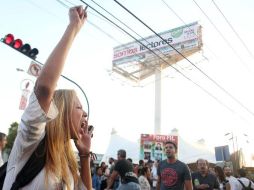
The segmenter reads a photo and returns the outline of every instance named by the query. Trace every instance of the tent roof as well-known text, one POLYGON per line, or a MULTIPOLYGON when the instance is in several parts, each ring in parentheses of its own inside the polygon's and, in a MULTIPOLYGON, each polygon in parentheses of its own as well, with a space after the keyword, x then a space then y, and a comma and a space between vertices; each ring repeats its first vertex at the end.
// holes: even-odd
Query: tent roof
MULTIPOLYGON (((215 157, 215 153, 206 146, 205 143, 200 142, 192 143, 186 141, 178 135, 178 159, 186 163, 191 163, 196 162, 197 159, 202 158, 207 160, 211 163, 215 163, 216 162, 215 157)), ((120 148, 126 150, 127 154, 127 158, 131 158, 133 161, 133 163, 138 163, 139 159, 140 160, 139 156, 140 152, 139 153, 140 146, 139 142, 134 142, 124 138, 120 136, 115 132, 110 135, 112 136, 111 137, 107 149, 103 156, 102 161, 103 161, 107 162, 110 157, 116 158, 117 152, 120 148)))

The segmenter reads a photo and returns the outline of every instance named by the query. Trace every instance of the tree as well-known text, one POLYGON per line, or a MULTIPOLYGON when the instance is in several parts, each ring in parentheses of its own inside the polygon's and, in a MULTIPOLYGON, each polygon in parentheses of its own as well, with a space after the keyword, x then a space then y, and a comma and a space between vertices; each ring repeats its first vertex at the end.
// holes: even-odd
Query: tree
POLYGON ((5 148, 4 151, 7 155, 9 155, 11 151, 13 144, 17 135, 17 131, 18 127, 19 124, 17 122, 13 122, 10 127, 9 130, 7 137, 7 143, 5 148))

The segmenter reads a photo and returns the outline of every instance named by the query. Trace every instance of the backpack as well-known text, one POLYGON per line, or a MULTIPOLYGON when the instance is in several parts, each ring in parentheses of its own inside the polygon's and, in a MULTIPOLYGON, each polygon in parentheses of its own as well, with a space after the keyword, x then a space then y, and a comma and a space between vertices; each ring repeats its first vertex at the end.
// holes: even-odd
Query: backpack
MULTIPOLYGON (((18 190, 18 189, 23 187, 30 183, 38 173, 42 170, 45 165, 46 157, 46 153, 44 148, 45 146, 45 137, 44 137, 39 144, 26 163, 17 175, 15 180, 12 185, 11 190, 18 190)), ((7 165, 7 161, 3 166, 0 167, 0 190, 2 190, 6 174, 7 165)))
POLYGON ((241 180, 238 179, 238 180, 242 186, 242 190, 253 190, 251 187, 251 181, 249 179, 249 185, 246 187, 241 180))

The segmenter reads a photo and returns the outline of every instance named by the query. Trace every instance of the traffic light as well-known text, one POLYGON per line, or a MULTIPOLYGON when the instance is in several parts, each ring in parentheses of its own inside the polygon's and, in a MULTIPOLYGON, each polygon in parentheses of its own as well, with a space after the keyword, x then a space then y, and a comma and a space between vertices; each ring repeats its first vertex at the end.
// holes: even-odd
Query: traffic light
POLYGON ((30 45, 26 43, 26 44, 23 45, 23 43, 21 39, 14 39, 14 36, 11 34, 7 34, 2 41, 4 43, 17 50, 18 51, 35 60, 37 55, 38 55, 39 52, 37 48, 33 48, 33 50, 30 45))

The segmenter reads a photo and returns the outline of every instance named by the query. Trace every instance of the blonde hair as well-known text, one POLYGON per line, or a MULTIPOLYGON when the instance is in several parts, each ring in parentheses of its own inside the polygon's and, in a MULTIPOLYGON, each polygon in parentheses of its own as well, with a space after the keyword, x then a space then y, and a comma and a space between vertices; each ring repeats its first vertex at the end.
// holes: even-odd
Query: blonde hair
MULTIPOLYGON (((46 128, 46 147, 45 145, 46 153, 46 166, 45 164, 46 172, 46 183, 50 175, 50 174, 54 174, 58 178, 67 186, 67 189, 70 189, 70 178, 69 171, 71 172, 74 180, 74 185, 76 186, 78 182, 78 165, 70 141, 71 137, 70 128, 74 129, 72 119, 72 112, 74 105, 76 94, 74 90, 57 90, 54 94, 53 99, 58 109, 59 113, 57 117, 53 120, 47 123, 46 128)), ((74 133, 78 133, 75 130, 74 133)))

